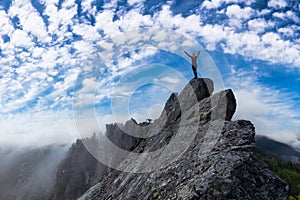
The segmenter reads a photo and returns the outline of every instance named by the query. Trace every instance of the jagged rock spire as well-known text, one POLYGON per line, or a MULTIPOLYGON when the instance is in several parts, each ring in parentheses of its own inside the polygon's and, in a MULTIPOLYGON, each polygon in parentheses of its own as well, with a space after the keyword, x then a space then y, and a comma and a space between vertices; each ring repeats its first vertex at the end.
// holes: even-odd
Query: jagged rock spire
POLYGON ((147 134, 151 136, 142 140, 135 148, 133 152, 154 152, 160 149, 166 149, 171 142, 174 146, 169 149, 170 156, 164 157, 164 160, 160 159, 161 154, 157 154, 153 157, 141 156, 137 157, 130 154, 120 164, 120 168, 125 171, 114 170, 109 176, 105 176, 100 182, 88 191, 81 199, 120 199, 184 199, 188 200, 199 199, 286 199, 288 194, 288 188, 287 184, 271 172, 265 164, 256 158, 254 154, 255 144, 254 136, 255 130, 251 122, 243 120, 230 121, 236 109, 236 103, 233 92, 229 89, 213 94, 213 82, 209 79, 192 79, 179 95, 175 93, 170 96, 160 117, 148 126, 147 134), (128 173, 127 169, 137 169, 142 170, 152 164, 148 159, 156 161, 166 161, 167 165, 162 165, 162 168, 144 173, 128 173), (173 152, 181 151, 185 143, 180 141, 174 142, 172 138, 177 137, 182 140, 190 139, 188 145, 179 157, 168 164, 168 160, 172 160, 173 152))

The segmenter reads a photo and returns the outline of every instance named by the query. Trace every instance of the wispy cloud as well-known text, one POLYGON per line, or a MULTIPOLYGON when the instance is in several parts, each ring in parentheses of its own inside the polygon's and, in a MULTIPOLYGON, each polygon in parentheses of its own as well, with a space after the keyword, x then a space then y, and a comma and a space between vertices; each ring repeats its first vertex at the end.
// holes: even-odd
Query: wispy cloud
POLYGON ((247 72, 243 70, 236 70, 233 68, 231 77, 226 80, 226 85, 232 88, 237 98, 237 110, 234 119, 244 119, 251 120, 254 124, 256 128, 256 133, 262 135, 266 135, 283 142, 295 145, 299 150, 300 146, 297 140, 300 131, 299 114, 299 109, 297 110, 292 106, 296 103, 291 97, 298 95, 292 92, 283 92, 273 88, 271 88, 260 83, 258 79, 259 75, 255 70, 251 72, 247 72))

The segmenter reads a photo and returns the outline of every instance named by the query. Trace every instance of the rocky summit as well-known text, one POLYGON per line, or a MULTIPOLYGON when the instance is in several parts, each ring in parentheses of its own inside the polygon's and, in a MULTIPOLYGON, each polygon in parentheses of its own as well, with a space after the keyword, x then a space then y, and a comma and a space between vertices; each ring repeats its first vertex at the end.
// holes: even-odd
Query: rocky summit
MULTIPOLYGON (((180 199, 184 200, 203 199, 287 199, 289 188, 287 184, 268 169, 267 165, 255 157, 255 128, 250 121, 243 120, 231 121, 233 115, 236 109, 236 101, 233 92, 229 89, 212 94, 214 89, 213 80, 196 78, 189 82, 180 94, 175 93, 171 95, 167 101, 160 117, 152 122, 139 124, 131 119, 122 127, 122 134, 130 133, 127 139, 123 139, 122 147, 126 146, 126 140, 130 141, 130 150, 124 159, 120 160, 117 169, 111 171, 78 199, 95 200, 117 199, 121 200, 144 199, 180 199), (144 135, 138 141, 131 138, 139 134, 144 135)), ((112 138, 118 138, 114 134, 112 138)))

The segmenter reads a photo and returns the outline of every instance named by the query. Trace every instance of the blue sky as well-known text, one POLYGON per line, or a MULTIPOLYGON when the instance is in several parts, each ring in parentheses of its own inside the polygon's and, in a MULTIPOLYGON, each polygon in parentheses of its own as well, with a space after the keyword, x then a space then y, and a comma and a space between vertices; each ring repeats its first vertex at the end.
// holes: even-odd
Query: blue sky
MULTIPOLYGON (((140 121, 159 115, 160 109, 171 92, 179 91, 193 75, 187 58, 182 54, 182 50, 196 51, 195 46, 184 43, 186 37, 203 47, 199 59, 199 73, 217 79, 217 75, 209 72, 213 67, 221 76, 224 88, 232 88, 238 101, 238 109, 234 119, 249 119, 255 124, 257 134, 263 134, 300 148, 300 36, 300 5, 298 1, 278 0, 249 0, 161 1, 129 0, 125 1, 77 0, 26 0, 22 1, 2 0, 0 4, 0 136, 0 144, 19 145, 46 144, 56 142, 63 143, 72 141, 77 136, 73 118, 73 96, 78 97, 87 109, 96 105, 97 120, 102 126, 107 122, 113 122, 111 103, 111 99, 120 97, 129 98, 129 113, 120 114, 119 120, 123 121, 133 116, 140 121), (157 34, 161 49, 143 49, 126 49, 121 45, 124 34, 129 32, 140 33, 150 28, 169 30, 175 34, 167 37, 162 33, 157 34), (145 85, 141 85, 137 88, 121 87, 119 81, 131 76, 135 79, 146 78, 145 85), (149 70, 156 67, 157 71, 151 70, 146 74, 139 73, 148 66, 149 70), (176 34, 181 34, 185 38, 175 38, 176 34), (77 96, 73 93, 77 91, 85 91, 77 96)), ((93 132, 95 128, 87 124, 87 134, 93 132)), ((222 89, 220 83, 216 90, 222 89)))

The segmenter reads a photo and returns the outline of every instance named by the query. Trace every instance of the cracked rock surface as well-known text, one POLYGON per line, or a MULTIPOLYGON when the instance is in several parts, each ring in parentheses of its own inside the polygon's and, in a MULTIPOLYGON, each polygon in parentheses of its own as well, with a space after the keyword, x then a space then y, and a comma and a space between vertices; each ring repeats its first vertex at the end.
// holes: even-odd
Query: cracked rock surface
POLYGON ((96 200, 117 199, 121 200, 142 199, 180 199, 184 200, 203 199, 287 199, 288 193, 288 185, 268 169, 267 165, 255 157, 255 128, 251 122, 246 120, 230 121, 236 109, 236 102, 232 90, 224 90, 212 95, 213 89, 213 82, 209 79, 192 79, 180 94, 171 94, 160 117, 152 123, 145 127, 134 123, 130 125, 135 132, 140 131, 148 137, 139 141, 135 148, 119 165, 119 170, 115 170, 103 177, 101 181, 87 191, 80 199, 96 200))

